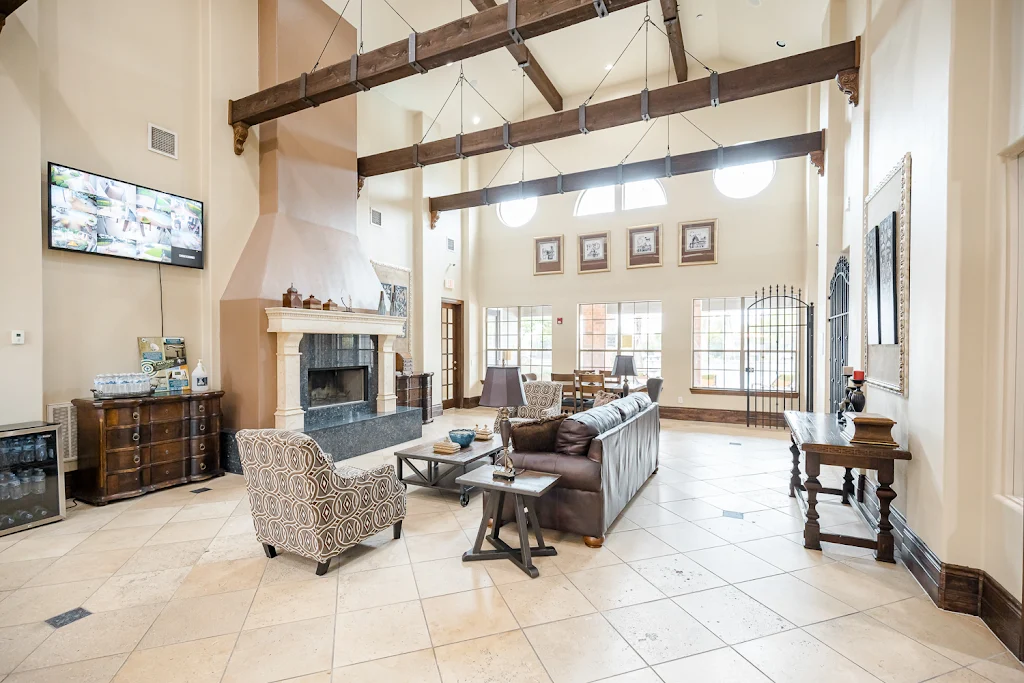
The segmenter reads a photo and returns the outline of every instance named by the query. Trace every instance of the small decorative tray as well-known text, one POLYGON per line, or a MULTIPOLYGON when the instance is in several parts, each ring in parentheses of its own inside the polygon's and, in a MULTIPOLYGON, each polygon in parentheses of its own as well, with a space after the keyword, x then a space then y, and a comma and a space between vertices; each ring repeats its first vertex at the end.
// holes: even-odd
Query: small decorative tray
POLYGON ((94 389, 90 390, 96 400, 107 400, 124 399, 139 398, 153 396, 155 393, 155 387, 151 387, 147 392, 138 392, 134 393, 113 395, 100 392, 94 389))

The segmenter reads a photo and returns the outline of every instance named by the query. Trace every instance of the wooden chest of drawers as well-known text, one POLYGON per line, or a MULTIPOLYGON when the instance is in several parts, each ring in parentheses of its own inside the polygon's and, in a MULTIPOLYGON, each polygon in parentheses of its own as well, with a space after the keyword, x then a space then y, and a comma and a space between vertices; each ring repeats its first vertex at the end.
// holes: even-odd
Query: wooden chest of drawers
POLYGON ((221 421, 220 399, 224 392, 209 392, 201 394, 178 394, 129 399, 94 400, 76 399, 78 427, 78 468, 74 475, 72 490, 74 497, 92 504, 104 504, 111 501, 143 495, 150 491, 221 475, 219 434, 221 421))

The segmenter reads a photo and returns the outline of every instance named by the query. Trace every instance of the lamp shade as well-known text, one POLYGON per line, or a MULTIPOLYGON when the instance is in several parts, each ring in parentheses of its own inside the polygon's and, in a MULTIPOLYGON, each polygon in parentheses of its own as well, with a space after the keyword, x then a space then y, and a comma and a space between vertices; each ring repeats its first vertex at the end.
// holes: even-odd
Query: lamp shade
POLYGON ((633 356, 625 355, 619 355, 615 356, 613 368, 611 374, 614 376, 636 376, 637 374, 633 356))
POLYGON ((492 367, 487 368, 484 384, 480 401, 480 406, 493 407, 514 407, 523 406, 527 404, 519 367, 492 367))

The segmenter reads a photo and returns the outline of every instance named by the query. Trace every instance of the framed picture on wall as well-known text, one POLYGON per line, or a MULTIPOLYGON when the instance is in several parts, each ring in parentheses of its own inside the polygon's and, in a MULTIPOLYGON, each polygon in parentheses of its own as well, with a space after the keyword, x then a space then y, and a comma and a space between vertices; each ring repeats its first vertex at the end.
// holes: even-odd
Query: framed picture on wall
POLYGON ((609 239, 610 233, 606 232, 583 234, 578 236, 578 273, 586 273, 605 272, 609 270, 609 239))
POLYGON ((661 224, 632 227, 627 230, 628 248, 628 255, 627 268, 662 266, 662 253, 661 224))
POLYGON ((679 224, 679 244, 678 265, 682 266, 689 265, 717 264, 717 218, 699 221, 683 222, 679 224))
POLYGON ((535 238, 534 259, 534 275, 559 274, 563 273, 563 235, 556 236, 540 237, 535 238))

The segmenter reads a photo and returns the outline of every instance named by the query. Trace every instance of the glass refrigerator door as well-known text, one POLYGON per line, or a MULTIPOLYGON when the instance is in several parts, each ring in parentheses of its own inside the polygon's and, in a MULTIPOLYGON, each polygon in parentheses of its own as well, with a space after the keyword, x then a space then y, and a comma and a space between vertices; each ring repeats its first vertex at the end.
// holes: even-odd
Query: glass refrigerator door
POLYGON ((0 536, 63 518, 63 498, 62 471, 57 441, 57 432, 55 427, 44 431, 0 433, 0 536))

